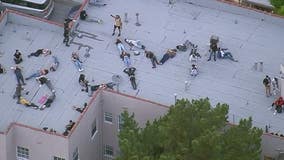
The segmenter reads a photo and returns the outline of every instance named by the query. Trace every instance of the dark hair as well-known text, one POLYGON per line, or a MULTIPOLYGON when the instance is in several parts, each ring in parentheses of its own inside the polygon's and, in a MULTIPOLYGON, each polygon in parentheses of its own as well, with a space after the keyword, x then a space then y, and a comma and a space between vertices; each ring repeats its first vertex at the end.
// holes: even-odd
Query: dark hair
POLYGON ((84 74, 80 74, 79 79, 79 84, 81 81, 85 81, 85 75, 84 74))
POLYGON ((115 43, 115 44, 122 43, 122 41, 121 40, 117 38, 117 39, 115 43))
POLYGON ((44 69, 46 75, 47 73, 48 75, 49 71, 48 69, 44 69))

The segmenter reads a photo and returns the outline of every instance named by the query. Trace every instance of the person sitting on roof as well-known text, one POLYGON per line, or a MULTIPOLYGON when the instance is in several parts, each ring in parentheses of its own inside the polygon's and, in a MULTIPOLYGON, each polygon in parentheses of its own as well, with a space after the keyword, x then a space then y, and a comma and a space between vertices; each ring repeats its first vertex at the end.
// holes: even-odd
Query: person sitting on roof
POLYGON ((133 46, 134 47, 141 49, 145 49, 146 48, 143 44, 142 45, 140 40, 133 40, 125 38, 126 39, 124 39, 126 43, 130 46, 130 50, 133 50, 133 46))
POLYGON ((86 79, 84 74, 80 74, 79 79, 80 80, 78 80, 80 85, 86 89, 81 89, 81 91, 85 91, 88 92, 88 88, 89 84, 88 80, 86 79))
POLYGON ((72 106, 72 108, 78 112, 82 113, 86 108, 87 107, 87 103, 84 103, 84 104, 83 108, 77 107, 76 106, 72 106))
POLYGON ((233 57, 232 53, 225 50, 228 50, 226 49, 220 49, 219 47, 218 52, 219 56, 217 57, 220 57, 222 59, 228 59, 235 62, 238 62, 238 60, 235 60, 233 57))
POLYGON ((191 72, 190 75, 195 77, 196 75, 197 77, 198 73, 197 66, 194 64, 192 64, 191 72))
POLYGON ((275 104, 275 110, 274 114, 275 116, 276 112, 278 113, 282 113, 282 109, 284 104, 284 101, 282 97, 280 96, 279 98, 274 101, 276 102, 273 102, 271 106, 273 107, 275 104))
POLYGON ((51 50, 47 49, 38 49, 37 51, 32 53, 28 55, 29 59, 31 56, 39 57, 41 55, 48 56, 46 55, 51 55, 52 51, 51 53, 51 50))
POLYGON ((14 53, 14 60, 15 64, 18 64, 22 62, 23 61, 21 52, 19 50, 15 50, 17 51, 14 53))

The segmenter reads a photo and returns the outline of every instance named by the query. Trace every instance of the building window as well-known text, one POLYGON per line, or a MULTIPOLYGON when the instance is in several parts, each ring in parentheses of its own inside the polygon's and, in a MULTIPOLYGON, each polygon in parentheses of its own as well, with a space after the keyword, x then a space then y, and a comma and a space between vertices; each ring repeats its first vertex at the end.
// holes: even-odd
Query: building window
POLYGON ((112 118, 113 120, 112 113, 105 112, 104 115, 104 121, 108 123, 112 123, 112 118))
POLYGON ((66 159, 62 158, 54 156, 53 160, 64 160, 66 159))
POLYGON ((124 122, 122 115, 119 115, 118 118, 118 131, 119 131, 124 127, 122 126, 124 122))
POLYGON ((76 147, 73 153, 73 157, 72 160, 79 160, 79 154, 78 147, 76 147))
POLYGON ((107 157, 113 157, 113 147, 110 145, 105 145, 104 150, 104 156, 107 157))
POLYGON ((17 160, 28 160, 29 158, 29 149, 23 147, 17 146, 17 160))
POLYGON ((93 140, 95 136, 98 131, 97 132, 97 128, 96 119, 95 119, 92 124, 91 137, 93 140))

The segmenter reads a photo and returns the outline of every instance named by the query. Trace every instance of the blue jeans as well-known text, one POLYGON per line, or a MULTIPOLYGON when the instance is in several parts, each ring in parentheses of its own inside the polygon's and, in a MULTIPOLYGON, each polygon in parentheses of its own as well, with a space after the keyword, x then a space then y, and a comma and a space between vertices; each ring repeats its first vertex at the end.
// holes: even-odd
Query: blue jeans
POLYGON ((161 64, 163 64, 170 58, 169 54, 165 53, 167 54, 164 54, 164 55, 160 61, 161 64))
POLYGON ((233 57, 231 53, 229 52, 225 52, 223 59, 224 58, 225 59, 229 59, 233 61, 236 61, 233 57))
POLYGON ((126 51, 125 48, 122 43, 118 43, 117 45, 118 51, 119 49, 119 54, 123 53, 122 52, 122 51, 126 51))
POLYGON ((212 54, 214 57, 214 61, 216 61, 216 52, 212 51, 211 50, 210 55, 208 61, 212 60, 211 59, 212 54))
POLYGON ((82 69, 82 65, 80 61, 78 60, 77 60, 73 61, 73 62, 75 66, 78 70, 80 69, 81 70, 82 69))
POLYGON ((26 80, 33 78, 35 78, 41 76, 40 71, 38 71, 34 73, 27 77, 26 80))
POLYGON ((131 61, 129 57, 128 56, 124 56, 124 59, 123 60, 126 67, 129 68, 131 65, 131 61))

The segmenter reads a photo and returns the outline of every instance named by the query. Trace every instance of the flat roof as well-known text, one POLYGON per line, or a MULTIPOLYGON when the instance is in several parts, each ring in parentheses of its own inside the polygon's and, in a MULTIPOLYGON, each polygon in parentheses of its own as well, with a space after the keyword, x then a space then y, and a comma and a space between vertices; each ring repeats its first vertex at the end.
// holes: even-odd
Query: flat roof
MULTIPOLYGON (((106 6, 102 7, 88 6, 87 11, 89 18, 102 18, 103 25, 92 22, 80 21, 77 29, 83 36, 74 38, 74 42, 82 45, 79 51, 82 58, 88 45, 92 47, 89 58, 83 58, 85 71, 83 72, 92 83, 97 84, 111 81, 114 74, 119 74, 123 78, 119 87, 119 92, 139 97, 167 105, 173 104, 175 99, 174 93, 177 98, 187 98, 191 99, 209 97, 213 105, 219 102, 230 104, 229 120, 234 123, 238 122, 240 118, 252 117, 256 126, 264 128, 265 125, 270 125, 272 130, 284 133, 283 123, 284 115, 278 114, 274 116, 272 111, 266 109, 273 101, 275 97, 266 98, 262 81, 264 75, 278 76, 280 64, 284 61, 283 51, 284 47, 280 42, 284 42, 284 20, 215 1, 201 0, 192 0, 191 4, 186 1, 177 1, 172 5, 160 0, 156 1, 127 0, 113 0, 107 2, 106 6), (114 43, 117 35, 112 36, 113 18, 109 14, 119 14, 124 21, 124 13, 128 13, 128 23, 123 21, 122 38, 139 39, 145 45, 147 50, 153 51, 160 60, 168 48, 172 48, 188 39, 198 46, 198 51, 202 57, 198 63, 199 75, 194 78, 189 75, 189 71, 191 64, 188 59, 190 52, 179 52, 175 58, 168 60, 165 64, 152 69, 151 62, 142 54, 135 56, 130 50, 132 65, 136 68, 137 90, 132 89, 127 75, 122 72, 124 65, 118 55, 118 51, 114 43), (219 35, 221 46, 227 48, 239 62, 234 62, 227 60, 207 61, 210 35, 219 35), (262 61, 264 63, 263 72, 252 70, 254 63, 262 61), (136 13, 139 13, 139 21, 142 26, 136 26, 136 13), (185 90, 185 81, 189 81, 189 87, 185 90)), ((0 41, 0 51, 6 53, 0 58, 0 62, 10 71, 4 75, 0 75, 0 131, 4 131, 11 122, 23 123, 38 128, 46 127, 53 128, 61 133, 70 119, 76 120, 80 114, 72 109, 72 105, 82 105, 90 99, 85 92, 81 91, 78 82, 79 73, 75 68, 70 59, 71 53, 79 48, 75 43, 68 47, 63 44, 62 32, 55 32, 41 29, 27 25, 22 25, 8 22, 1 32, 0 41), (14 73, 9 69, 13 64, 12 55, 17 48, 24 54, 23 70, 25 77, 40 68, 47 67, 51 62, 51 56, 26 58, 28 54, 40 48, 49 48, 59 58, 60 64, 59 70, 46 76, 51 79, 56 89, 56 99, 52 106, 42 111, 26 108, 16 103, 12 96, 15 90, 16 82, 14 73), (26 36, 27 32, 31 35, 27 40, 26 36)), ((42 88, 37 92, 38 86, 34 80, 28 80, 26 87, 30 92, 27 97, 37 103, 41 96, 46 93, 47 88, 42 88)), ((124 43, 128 51, 129 47, 124 43)))

